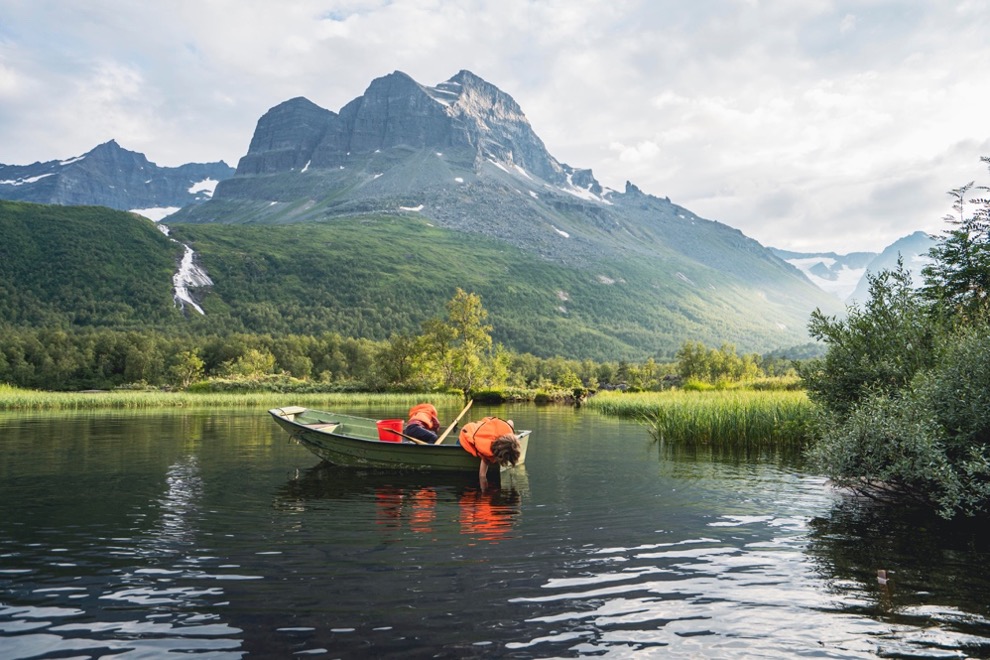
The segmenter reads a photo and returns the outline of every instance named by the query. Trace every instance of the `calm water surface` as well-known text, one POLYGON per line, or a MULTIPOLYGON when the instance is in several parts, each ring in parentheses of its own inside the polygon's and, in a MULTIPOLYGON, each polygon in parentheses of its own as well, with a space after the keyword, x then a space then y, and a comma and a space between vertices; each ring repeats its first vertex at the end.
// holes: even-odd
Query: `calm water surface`
MULTIPOLYGON (((341 471, 324 465, 280 430, 263 411, 0 415, 0 658, 155 658, 178 653, 209 657, 448 658, 656 657, 727 658, 990 657, 990 582, 986 531, 965 531, 845 497, 786 458, 723 456, 658 449, 640 425, 564 408, 521 408, 495 411, 534 431, 527 463, 496 490, 481 493, 474 479, 341 471), (888 570, 888 583, 879 583, 877 570, 888 570)), ((355 410, 373 417, 401 416, 398 410, 355 410)))

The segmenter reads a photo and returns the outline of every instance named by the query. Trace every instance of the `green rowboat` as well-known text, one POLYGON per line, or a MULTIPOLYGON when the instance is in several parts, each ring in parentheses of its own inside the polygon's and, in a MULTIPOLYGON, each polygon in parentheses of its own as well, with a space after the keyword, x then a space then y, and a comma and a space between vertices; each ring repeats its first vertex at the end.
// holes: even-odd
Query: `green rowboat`
MULTIPOLYGON (((296 406, 268 410, 274 420, 295 439, 320 458, 332 464, 349 467, 377 469, 455 472, 478 472, 479 460, 462 448, 453 433, 440 445, 423 445, 399 441, 393 442, 380 440, 377 420, 329 412, 319 411, 296 406)), ((524 464, 530 431, 517 431, 521 447, 519 465, 524 464)))

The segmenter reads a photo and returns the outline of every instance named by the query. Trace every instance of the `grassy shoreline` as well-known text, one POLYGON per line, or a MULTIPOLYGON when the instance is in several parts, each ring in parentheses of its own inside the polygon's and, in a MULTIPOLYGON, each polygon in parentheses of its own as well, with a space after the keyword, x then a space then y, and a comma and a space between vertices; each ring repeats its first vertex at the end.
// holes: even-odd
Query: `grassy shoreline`
POLYGON ((290 405, 301 405, 317 408, 332 408, 344 406, 389 406, 408 407, 426 398, 438 405, 458 406, 462 400, 460 396, 452 394, 362 393, 289 393, 267 392, 245 393, 213 392, 199 393, 143 391, 55 392, 28 390, 0 385, 0 411, 83 410, 113 409, 226 408, 272 408, 290 405))
MULTIPOLYGON (((600 392, 584 401, 584 407, 602 414, 640 420, 646 425, 651 436, 659 442, 701 446, 747 448, 770 447, 803 447, 810 441, 814 407, 803 391, 716 390, 712 391, 677 391, 630 393, 600 392)), ((53 392, 22 389, 0 384, 0 412, 32 411, 141 410, 188 408, 272 408, 290 405, 300 405, 321 409, 372 406, 384 408, 404 408, 428 399, 439 406, 458 407, 463 403, 457 394, 391 393, 172 392, 123 390, 91 392, 53 392)))
POLYGON ((651 436, 657 441, 708 446, 743 447, 802 447, 811 440, 814 414, 814 406, 803 391, 766 391, 728 390, 703 392, 670 391, 657 393, 622 394, 607 392, 598 394, 587 401, 586 407, 604 414, 641 420, 648 426, 651 436))

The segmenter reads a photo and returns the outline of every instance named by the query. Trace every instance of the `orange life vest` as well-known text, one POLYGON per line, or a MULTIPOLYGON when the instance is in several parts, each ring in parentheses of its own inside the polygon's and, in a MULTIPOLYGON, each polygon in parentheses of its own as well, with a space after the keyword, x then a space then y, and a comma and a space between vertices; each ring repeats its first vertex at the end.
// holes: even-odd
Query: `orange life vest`
POLYGON ((431 404, 427 403, 423 403, 414 406, 410 409, 408 423, 417 422, 426 428, 432 431, 438 430, 440 425, 436 408, 431 404))
POLYGON ((459 433, 459 442, 464 449, 474 456, 484 459, 488 463, 494 464, 495 459, 491 449, 492 443, 501 436, 508 434, 514 434, 513 428, 505 421, 496 417, 486 417, 481 420, 466 424, 459 433))

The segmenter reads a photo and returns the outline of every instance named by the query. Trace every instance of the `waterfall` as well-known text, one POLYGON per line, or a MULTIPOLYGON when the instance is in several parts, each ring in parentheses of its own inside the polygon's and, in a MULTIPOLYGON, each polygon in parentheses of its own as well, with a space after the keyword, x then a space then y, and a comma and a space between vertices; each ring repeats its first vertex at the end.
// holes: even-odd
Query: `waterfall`
MULTIPOLYGON (((173 298, 177 307, 184 310, 187 304, 202 315, 206 315, 204 311, 193 299, 189 289, 206 286, 212 286, 213 282, 205 271, 201 267, 194 263, 194 251, 186 244, 179 243, 184 247, 184 253, 177 271, 172 277, 174 294, 173 298)), ((180 243, 175 239, 170 237, 170 229, 165 225, 157 223, 159 230, 174 242, 180 243)))

